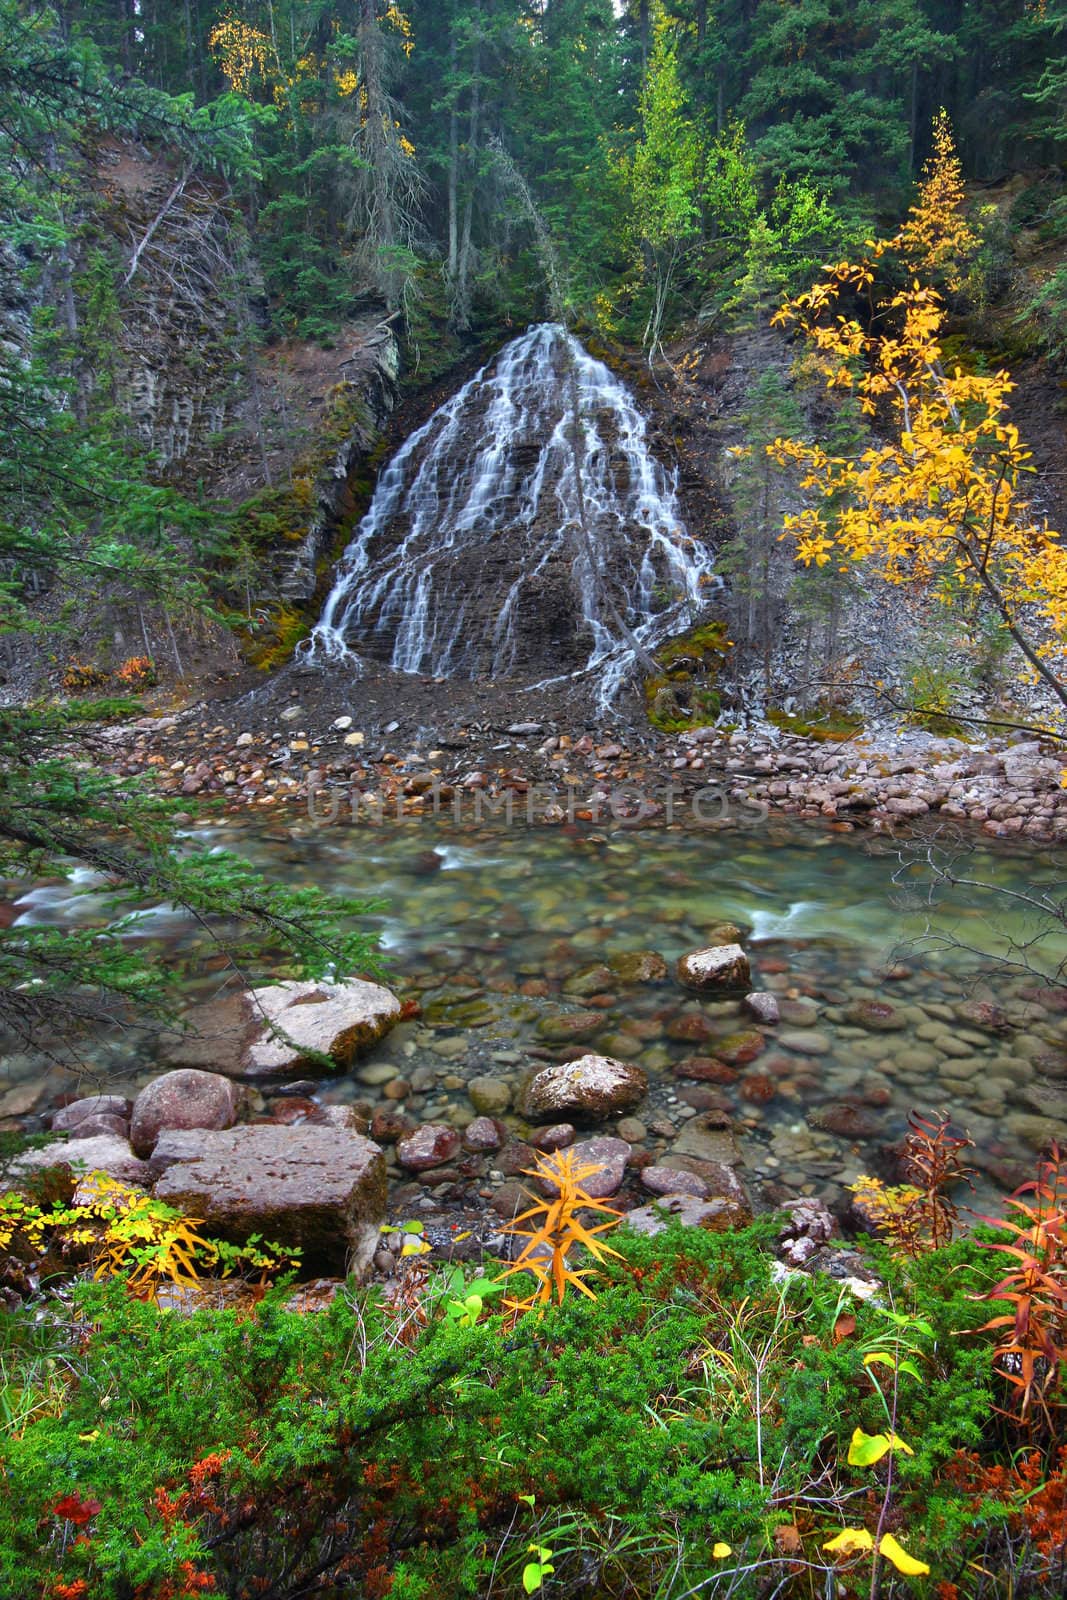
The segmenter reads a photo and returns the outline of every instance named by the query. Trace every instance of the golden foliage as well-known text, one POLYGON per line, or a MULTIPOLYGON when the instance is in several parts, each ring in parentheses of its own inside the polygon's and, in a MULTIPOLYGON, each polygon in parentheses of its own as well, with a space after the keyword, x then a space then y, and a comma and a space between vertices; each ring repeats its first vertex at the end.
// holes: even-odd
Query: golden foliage
MULTIPOLYGON (((961 237, 947 218, 939 235, 922 198, 904 232, 890 240, 872 241, 868 258, 834 264, 819 283, 784 306, 774 321, 799 325, 819 357, 827 387, 855 395, 865 415, 878 418, 883 438, 855 457, 836 456, 802 439, 779 439, 766 448, 777 465, 795 464, 813 503, 784 519, 784 534, 795 541, 797 558, 806 565, 872 563, 889 584, 933 587, 944 601, 990 601, 1036 671, 1051 681, 1051 668, 1042 671, 1042 658, 1059 655, 1067 620, 1067 555, 1057 534, 1035 516, 1019 489, 1031 458, 1007 412, 1013 386, 1007 372, 965 373, 958 365, 946 373, 942 364, 945 310, 937 290, 915 278, 880 301, 876 292, 877 265, 886 252, 922 251, 927 262, 948 262, 961 237), (1032 606, 1046 629, 1043 641, 1030 647, 1021 632, 1021 612, 1032 606), (858 300, 869 308, 863 320, 841 308, 858 300)), ((955 181, 947 168, 935 182, 949 194, 955 181)))
POLYGON ((208 42, 224 75, 233 91, 245 95, 249 94, 254 73, 266 77, 268 62, 274 53, 272 43, 268 35, 231 14, 226 16, 210 32, 208 42))
POLYGON ((568 1284, 590 1298, 596 1298, 585 1281, 594 1268, 570 1266, 567 1258, 575 1246, 585 1247, 597 1261, 618 1253, 596 1237, 617 1225, 621 1213, 592 1196, 583 1188, 583 1182, 603 1169, 597 1164, 579 1163, 573 1151, 567 1150, 538 1158, 535 1169, 524 1169, 527 1175, 546 1183, 555 1191, 554 1198, 541 1199, 529 1194, 536 1203, 512 1222, 505 1231, 527 1241, 518 1257, 502 1276, 506 1278, 522 1272, 532 1273, 537 1285, 526 1298, 503 1302, 509 1311, 517 1314, 552 1301, 562 1302, 568 1284), (578 1214, 584 1210, 605 1214, 609 1220, 587 1227, 578 1214), (520 1225, 536 1219, 535 1225, 527 1229, 520 1225))
POLYGON ((957 293, 962 285, 961 265, 978 248, 979 240, 963 213, 965 190, 961 163, 956 150, 947 113, 942 109, 935 116, 933 128, 934 153, 925 166, 916 203, 910 208, 908 218, 894 243, 914 271, 934 277, 943 274, 950 290, 957 293))
POLYGON ((45 1208, 15 1192, 0 1197, 0 1252, 7 1252, 20 1243, 42 1257, 54 1239, 64 1248, 85 1251, 96 1279, 124 1275, 131 1294, 153 1302, 162 1283, 196 1286, 207 1271, 226 1277, 237 1267, 257 1269, 263 1280, 292 1266, 298 1254, 251 1238, 244 1246, 230 1245, 199 1233, 200 1218, 188 1217, 142 1190, 128 1187, 100 1170, 84 1179, 76 1203, 45 1208))

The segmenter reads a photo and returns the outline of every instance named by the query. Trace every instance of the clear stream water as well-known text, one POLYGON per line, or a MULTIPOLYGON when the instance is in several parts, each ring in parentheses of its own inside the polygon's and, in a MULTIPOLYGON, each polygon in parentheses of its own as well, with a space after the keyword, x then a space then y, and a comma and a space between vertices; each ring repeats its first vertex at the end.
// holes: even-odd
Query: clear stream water
MULTIPOLYGON (((997 1180, 1006 1168, 1030 1167, 1043 1138, 1067 1132, 1067 1015, 1043 999, 1034 978, 989 960, 1044 931, 1020 904, 983 890, 953 888, 930 907, 925 869, 900 867, 899 846, 780 822, 731 831, 463 827, 425 820, 382 826, 317 827, 308 821, 262 833, 245 826, 197 828, 189 840, 200 848, 234 847, 286 881, 384 899, 386 907, 367 920, 379 934, 398 988, 420 990, 425 1016, 398 1028, 353 1074, 320 1086, 326 1099, 377 1099, 389 1077, 402 1077, 414 1086, 405 1108, 419 1120, 470 1120, 467 1080, 488 1074, 516 1085, 530 1068, 529 1048, 544 1047, 546 1020, 590 1006, 573 991, 586 969, 624 951, 654 950, 671 962, 726 920, 744 928, 756 987, 775 989, 787 1015, 761 1055, 723 1083, 693 1082, 675 1071, 685 1057, 716 1055, 716 1039, 750 1026, 733 1002, 706 1005, 674 984, 596 984, 603 1021, 583 1044, 640 1062, 653 1083, 641 1120, 680 1123, 707 1105, 720 1104, 735 1116, 750 1173, 792 1192, 830 1193, 876 1162, 879 1147, 901 1135, 908 1108, 946 1109, 978 1142, 980 1160, 997 1180), (890 1002, 900 1028, 873 1032, 850 1019, 849 1007, 864 998, 890 1002), (975 999, 992 1000, 1007 1013, 1007 1030, 992 1034, 956 1008, 975 999)), ((217 953, 171 909, 146 912, 134 935, 181 969, 189 1003, 209 998, 224 979, 217 953)), ((1065 877, 1062 853, 978 848, 963 861, 967 874, 1008 890, 1054 889, 1065 877)), ((118 1082, 141 1083, 161 1068, 153 1037, 131 1034, 89 1042, 85 1062, 118 1082)), ((100 915, 92 883, 81 876, 74 884, 43 887, 24 896, 17 907, 25 922, 74 923, 100 915)), ((1058 930, 1030 947, 1030 960, 1050 972, 1067 954, 1067 938, 1058 930)))

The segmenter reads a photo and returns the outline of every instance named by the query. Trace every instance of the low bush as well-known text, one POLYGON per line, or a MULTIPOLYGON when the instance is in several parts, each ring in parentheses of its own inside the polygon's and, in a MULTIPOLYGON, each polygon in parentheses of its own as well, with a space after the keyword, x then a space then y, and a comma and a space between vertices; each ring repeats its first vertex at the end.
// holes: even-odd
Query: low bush
POLYGON ((392 1596, 394 1600, 503 1600, 524 1594, 672 1600, 695 1595, 768 1596, 911 1592, 940 1599, 1059 1594, 1064 1528, 1061 1444, 1050 1430, 1021 1458, 993 1353, 988 1294, 1003 1271, 986 1235, 903 1260, 876 1242, 869 1252, 885 1288, 865 1301, 834 1275, 779 1275, 771 1249, 774 1220, 729 1235, 677 1229, 650 1241, 618 1228, 590 1283, 598 1298, 573 1295, 517 1318, 492 1295, 464 1296, 456 1278, 413 1256, 404 1267, 424 1312, 415 1337, 403 1296, 347 1287, 326 1311, 305 1315, 286 1309, 284 1288, 243 1309, 164 1314, 115 1283, 80 1284, 70 1301, 12 1315, 2 1324, 0 1362, 18 1406, 9 1406, 0 1517, 0 1593, 60 1600, 164 1600, 204 1593, 237 1597, 392 1596))

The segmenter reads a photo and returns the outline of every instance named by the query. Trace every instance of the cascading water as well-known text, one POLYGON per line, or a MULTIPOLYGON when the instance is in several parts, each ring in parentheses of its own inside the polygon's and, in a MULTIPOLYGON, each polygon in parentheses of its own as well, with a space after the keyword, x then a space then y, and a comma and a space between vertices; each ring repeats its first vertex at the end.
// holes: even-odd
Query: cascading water
POLYGON ((358 673, 370 658, 403 672, 445 677, 564 676, 596 670, 599 701, 610 702, 634 662, 636 644, 647 649, 689 625, 715 582, 709 553, 685 533, 677 504, 676 481, 650 454, 645 421, 626 387, 559 325, 542 323, 513 341, 405 442, 383 473, 368 511, 341 562, 332 591, 309 642, 311 656, 344 662, 358 673), (577 448, 572 420, 579 417, 577 448))

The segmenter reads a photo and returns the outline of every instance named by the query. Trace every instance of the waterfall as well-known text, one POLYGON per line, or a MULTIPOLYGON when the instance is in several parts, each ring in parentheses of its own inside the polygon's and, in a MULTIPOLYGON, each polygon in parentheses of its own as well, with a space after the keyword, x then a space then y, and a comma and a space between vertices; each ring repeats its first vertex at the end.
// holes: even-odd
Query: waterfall
POLYGON ((646 423, 625 385, 559 325, 542 323, 511 342, 405 441, 381 475, 371 504, 345 553, 308 648, 313 657, 341 663, 357 674, 372 660, 399 671, 445 677, 537 676, 549 682, 578 672, 597 674, 598 700, 609 704, 634 663, 633 637, 649 648, 685 628, 706 602, 708 586, 715 583, 710 556, 684 529, 678 508, 676 474, 668 473, 648 450, 646 423), (568 360, 577 385, 581 435, 578 452, 573 445, 568 360), (577 453, 585 503, 585 531, 578 514, 577 453))

